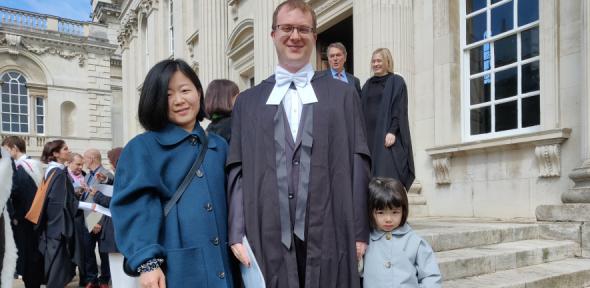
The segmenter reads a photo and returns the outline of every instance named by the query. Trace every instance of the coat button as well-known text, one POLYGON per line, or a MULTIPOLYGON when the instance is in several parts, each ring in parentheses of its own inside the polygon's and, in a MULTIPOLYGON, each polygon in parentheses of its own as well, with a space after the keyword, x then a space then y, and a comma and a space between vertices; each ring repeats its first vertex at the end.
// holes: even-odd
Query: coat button
POLYGON ((293 166, 294 164, 296 166, 300 164, 299 160, 293 160, 292 164, 293 162, 293 166))
POLYGON ((386 262, 385 262, 384 266, 386 267, 384 268, 390 269, 391 267, 391 263, 392 262, 388 261, 386 262))
POLYGON ((189 140, 191 144, 191 145, 195 146, 197 144, 198 140, 198 138, 194 136, 191 136, 189 140))
POLYGON ((219 242, 219 238, 218 237, 214 237, 211 239, 211 243, 216 246, 218 246, 220 241, 219 242))
POLYGON ((289 192, 288 197, 289 199, 293 199, 294 198, 294 194, 290 193, 289 192))
POLYGON ((224 272, 220 272, 219 271, 218 276, 220 279, 224 279, 225 277, 225 273, 224 272))
POLYGON ((196 173, 196 176, 200 178, 202 178, 204 175, 201 169, 198 169, 196 173))
POLYGON ((204 207, 204 209, 208 212, 214 211, 213 210, 213 205, 211 203, 207 203, 204 207))

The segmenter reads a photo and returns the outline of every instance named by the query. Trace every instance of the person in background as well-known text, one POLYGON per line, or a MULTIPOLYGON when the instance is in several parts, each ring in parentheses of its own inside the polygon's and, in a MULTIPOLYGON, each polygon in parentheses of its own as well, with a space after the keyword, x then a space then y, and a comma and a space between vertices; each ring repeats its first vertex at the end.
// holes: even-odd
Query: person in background
POLYGON ((415 233, 407 222, 409 211, 407 191, 397 179, 376 177, 372 179, 369 185, 369 194, 368 209, 370 213, 370 221, 372 230, 370 242, 364 257, 364 275, 363 288, 370 288, 384 287, 391 288, 411 287, 416 288, 441 288, 441 275, 435 255, 430 245, 423 239, 415 233))
POLYGON ((21 275, 26 288, 36 287, 37 288, 42 284, 43 272, 43 264, 41 255, 38 250, 39 240, 39 234, 34 229, 34 225, 29 221, 25 219, 25 215, 29 211, 37 189, 41 182, 43 177, 41 165, 39 161, 33 159, 26 155, 26 143, 22 138, 15 136, 9 136, 3 140, 1 146, 10 152, 11 158, 14 160, 15 168, 12 180, 12 186, 10 202, 12 205, 12 213, 11 217, 15 241, 18 249, 17 274, 21 275))
POLYGON ((12 287, 17 259, 17 250, 13 235, 8 212, 6 208, 7 202, 11 194, 12 180, 14 168, 9 152, 2 147, 0 147, 0 183, 3 183, 0 186, 0 287, 12 287))
POLYGON ((360 80, 352 74, 345 71, 345 66, 347 58, 347 52, 346 48, 342 43, 338 42, 334 42, 327 47, 326 52, 328 58, 328 62, 330 67, 325 73, 330 73, 331 77, 349 84, 349 85, 353 86, 360 96, 361 90, 360 84, 360 80))
MULTIPOLYGON (((113 288, 134 288, 139 286, 135 278, 130 277, 123 272, 123 257, 119 252, 116 246, 115 240, 114 229, 111 217, 103 215, 99 223, 102 227, 99 240, 99 253, 108 253, 111 279, 113 288)), ((115 170, 122 150, 121 146, 107 151, 107 157, 112 168, 115 170)), ((112 197, 105 195, 101 192, 97 191, 94 196, 94 202, 106 208, 109 208, 112 197)), ((97 173, 96 176, 100 182, 105 182, 109 185, 114 184, 114 178, 110 179, 101 173, 97 173)))
POLYGON ((80 245, 75 227, 75 219, 78 208, 78 201, 75 196, 73 185, 64 164, 69 159, 69 148, 63 140, 55 140, 45 144, 40 161, 47 164, 44 180, 48 182, 44 204, 38 224, 41 233, 39 249, 44 257, 44 264, 46 284, 48 288, 63 288, 73 278, 74 264, 81 265, 83 249, 80 245))
POLYGON ((240 91, 237 85, 232 81, 224 79, 218 79, 212 81, 207 88, 205 96, 205 111, 210 116, 211 122, 205 131, 215 133, 223 137, 229 144, 231 135, 231 114, 236 99, 240 91))
MULTIPOLYGON (((98 277, 98 268, 95 251, 97 245, 100 237, 102 227, 101 224, 102 218, 92 229, 89 234, 88 241, 85 242, 85 251, 86 288, 93 288, 97 287, 104 288, 108 288, 108 284, 110 280, 110 270, 108 258, 108 253, 99 252, 100 260, 100 277, 98 277)), ((85 177, 86 189, 81 197, 81 201, 92 201, 88 199, 90 195, 94 195, 97 191, 98 185, 111 181, 114 177, 112 173, 102 166, 102 158, 100 152, 96 149, 92 148, 85 151, 83 156, 86 167, 89 171, 85 177), (99 174, 106 176, 106 181, 103 177, 102 181, 96 176, 99 174)))
POLYGON ((408 191, 415 178, 414 162, 408 116, 408 100, 407 89, 404 79, 399 75, 393 73, 393 59, 390 52, 387 48, 379 48, 372 53, 371 65, 374 76, 367 80, 362 89, 361 98, 365 119, 367 139, 372 158, 372 176, 386 177, 398 179, 408 191))
POLYGON ((226 178, 224 166, 227 153, 227 142, 215 133, 207 134, 200 124, 206 115, 203 90, 199 79, 194 71, 184 60, 162 60, 151 68, 143 82, 138 108, 138 119, 146 131, 130 140, 123 151, 117 165, 113 196, 110 205, 117 247, 127 259, 127 269, 140 274, 139 279, 141 287, 233 287, 233 279, 230 267, 229 250, 227 246, 227 201, 225 188, 226 178), (181 197, 172 199, 185 176, 191 177, 181 197), (188 173, 202 152, 207 152, 197 172, 188 173))

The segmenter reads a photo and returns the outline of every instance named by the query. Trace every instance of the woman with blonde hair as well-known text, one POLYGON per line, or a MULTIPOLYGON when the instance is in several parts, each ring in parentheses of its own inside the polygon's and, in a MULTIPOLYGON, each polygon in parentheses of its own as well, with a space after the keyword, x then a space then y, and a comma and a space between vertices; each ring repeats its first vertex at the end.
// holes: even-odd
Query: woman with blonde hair
POLYGON ((408 102, 407 89, 404 79, 399 75, 393 72, 394 62, 390 52, 387 48, 378 48, 372 53, 371 66, 373 75, 364 85, 361 92, 362 106, 365 118, 367 141, 372 157, 372 173, 374 177, 389 177, 399 180, 408 190, 415 177, 411 140, 408 117, 408 102))

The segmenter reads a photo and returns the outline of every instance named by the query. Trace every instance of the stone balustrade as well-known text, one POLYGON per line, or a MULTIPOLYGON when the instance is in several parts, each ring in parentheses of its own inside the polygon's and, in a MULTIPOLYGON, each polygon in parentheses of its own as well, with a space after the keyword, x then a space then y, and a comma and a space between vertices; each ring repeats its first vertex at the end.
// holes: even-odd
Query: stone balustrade
POLYGON ((106 33, 99 33, 100 37, 97 37, 93 31, 100 31, 105 30, 104 25, 95 23, 62 18, 50 15, 43 14, 26 11, 0 6, 0 27, 7 27, 11 29, 46 32, 56 32, 60 34, 72 35, 72 36, 102 38, 106 37, 106 33))

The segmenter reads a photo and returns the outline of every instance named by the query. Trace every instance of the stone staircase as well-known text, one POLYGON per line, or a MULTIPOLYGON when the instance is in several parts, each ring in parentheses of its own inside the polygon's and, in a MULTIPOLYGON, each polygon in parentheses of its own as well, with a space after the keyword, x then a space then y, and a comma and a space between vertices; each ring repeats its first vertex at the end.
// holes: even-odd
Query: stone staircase
POLYGON ((590 287, 590 259, 581 258, 581 247, 579 242, 568 240, 555 240, 554 235, 545 235, 544 223, 530 222, 510 223, 490 220, 455 218, 418 218, 409 220, 410 226, 431 245, 436 253, 443 279, 443 287, 456 288, 496 287, 527 288, 590 287))

